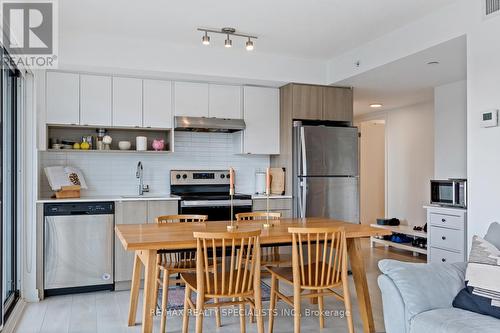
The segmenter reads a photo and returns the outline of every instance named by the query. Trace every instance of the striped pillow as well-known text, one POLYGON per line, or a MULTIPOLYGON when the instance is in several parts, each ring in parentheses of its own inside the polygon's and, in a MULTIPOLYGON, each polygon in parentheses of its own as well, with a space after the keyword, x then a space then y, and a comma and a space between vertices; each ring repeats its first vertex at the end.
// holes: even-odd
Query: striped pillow
POLYGON ((465 278, 466 287, 460 291, 453 302, 453 306, 478 313, 495 317, 500 319, 500 250, 487 241, 474 235, 465 278))

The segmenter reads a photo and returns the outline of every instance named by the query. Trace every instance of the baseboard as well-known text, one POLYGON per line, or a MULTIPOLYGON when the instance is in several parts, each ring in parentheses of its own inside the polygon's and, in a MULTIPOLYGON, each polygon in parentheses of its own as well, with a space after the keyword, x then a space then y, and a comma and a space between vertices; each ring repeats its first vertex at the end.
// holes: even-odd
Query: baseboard
POLYGON ((4 333, 12 333, 14 332, 16 327, 20 321, 27 304, 23 299, 19 299, 11 313, 1 332, 4 333))

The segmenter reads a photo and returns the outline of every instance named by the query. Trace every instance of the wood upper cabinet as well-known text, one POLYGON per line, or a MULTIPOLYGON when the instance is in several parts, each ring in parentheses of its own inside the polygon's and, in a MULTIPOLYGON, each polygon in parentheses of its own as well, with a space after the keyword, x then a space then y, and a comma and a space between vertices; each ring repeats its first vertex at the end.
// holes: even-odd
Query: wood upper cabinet
POLYGON ((353 121, 353 90, 349 88, 327 87, 323 87, 323 109, 322 120, 339 121, 353 121))
POLYGON ((112 97, 111 85, 112 87, 111 77, 107 76, 93 75, 80 75, 80 125, 110 126, 112 122, 111 103, 112 97))
POLYGON ((317 120, 321 120, 323 115, 323 87, 311 85, 305 85, 293 84, 292 89, 292 100, 293 118, 296 119, 317 120))
POLYGON ((114 77, 113 80, 113 126, 134 127, 142 127, 142 80, 134 78, 114 77))
POLYGON ((143 80, 143 127, 160 128, 171 128, 173 116, 172 111, 172 85, 171 81, 151 80, 143 80))
POLYGON ((175 82, 174 91, 174 114, 178 116, 209 117, 209 85, 206 83, 182 82, 175 82))
POLYGON ((46 122, 50 124, 60 124, 79 125, 79 75, 73 73, 51 72, 47 72, 46 79, 47 86, 46 91, 47 100, 46 103, 46 122))
POLYGON ((353 117, 353 91, 349 88, 321 86, 298 84, 291 84, 291 101, 292 115, 293 119, 310 120, 345 121, 352 121, 353 117))
POLYGON ((230 119, 242 119, 242 104, 241 93, 242 89, 241 86, 224 85, 216 84, 209 84, 209 117, 225 118, 230 119))

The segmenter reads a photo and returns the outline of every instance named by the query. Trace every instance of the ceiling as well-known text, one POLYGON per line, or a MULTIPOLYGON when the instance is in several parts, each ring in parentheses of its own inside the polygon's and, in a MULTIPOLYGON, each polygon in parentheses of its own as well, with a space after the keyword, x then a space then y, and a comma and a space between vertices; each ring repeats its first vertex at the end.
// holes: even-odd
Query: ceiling
MULTIPOLYGON (((140 39, 155 40, 180 45, 197 45, 201 48, 201 33, 196 31, 196 27, 219 28, 226 26, 234 27, 240 31, 260 36, 254 52, 284 55, 291 57, 326 60, 357 46, 381 36, 456 0, 317 0, 252 0, 245 1, 223 0, 209 2, 201 0, 166 1, 162 0, 135 1, 127 0, 65 0, 59 2, 60 10, 60 31, 67 36, 74 34, 102 34, 140 39)), ((209 47, 221 47, 224 36, 213 36, 212 40, 214 45, 209 47)), ((245 40, 239 39, 233 42, 235 47, 243 47, 245 40)))
POLYGON ((467 75, 466 54, 466 37, 463 36, 438 45, 388 64, 336 83, 336 84, 354 87, 354 112, 355 116, 381 110, 390 110, 433 100, 434 87, 466 79, 467 75), (384 107, 375 109, 370 107, 371 103, 381 103, 384 107), (439 61, 438 65, 427 65, 432 61, 439 61))

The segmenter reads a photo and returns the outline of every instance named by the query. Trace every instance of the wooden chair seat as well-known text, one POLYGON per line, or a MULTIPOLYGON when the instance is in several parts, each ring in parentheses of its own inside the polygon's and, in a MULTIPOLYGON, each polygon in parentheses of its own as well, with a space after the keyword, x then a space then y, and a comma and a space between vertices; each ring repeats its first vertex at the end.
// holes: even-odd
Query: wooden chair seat
MULTIPOLYGON (((293 276, 293 267, 265 267, 268 271, 282 281, 291 285, 293 285, 294 281, 293 276)), ((307 273, 305 275, 304 286, 302 286, 302 289, 315 290, 333 288, 337 286, 341 285, 341 282, 330 284, 325 284, 321 283, 319 287, 315 287, 317 284, 315 280, 315 276, 313 273, 310 278, 307 273)), ((323 266, 323 262, 319 262, 316 268, 316 263, 312 263, 310 271, 315 273, 317 268, 320 273, 323 266)), ((309 265, 304 265, 304 270, 309 273, 309 265)), ((318 282, 321 282, 321 277, 318 275, 318 282)), ((326 275, 323 277, 325 281, 327 277, 326 275)))
MULTIPOLYGON (((226 272, 223 280, 223 278, 220 269, 216 277, 217 281, 215 279, 215 273, 209 273, 209 284, 205 283, 205 297, 214 298, 221 297, 227 298, 253 295, 253 288, 246 288, 253 283, 253 275, 247 270, 241 270, 239 280, 236 273, 231 277, 229 272, 226 272), (245 292, 241 292, 241 290, 249 290, 245 292), (222 285, 224 281, 224 288, 222 285)), ((197 290, 197 278, 195 273, 183 273, 181 276, 182 280, 193 290, 197 290)))

